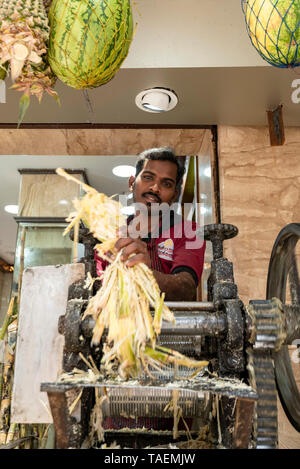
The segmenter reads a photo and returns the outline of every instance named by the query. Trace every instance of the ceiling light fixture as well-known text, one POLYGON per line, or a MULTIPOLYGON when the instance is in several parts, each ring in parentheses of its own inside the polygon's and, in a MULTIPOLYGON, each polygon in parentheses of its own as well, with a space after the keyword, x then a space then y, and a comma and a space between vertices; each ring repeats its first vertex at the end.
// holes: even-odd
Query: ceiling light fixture
POLYGON ((134 177, 136 170, 134 166, 126 165, 118 165, 112 169, 112 171, 115 176, 122 177, 130 177, 132 174, 134 177))
POLYGON ((63 205, 69 205, 70 202, 64 199, 63 199, 59 201, 58 204, 63 205))
POLYGON ((4 208, 4 210, 8 213, 12 214, 17 215, 18 213, 19 208, 18 205, 6 205, 4 208))
POLYGON ((212 168, 209 167, 205 168, 204 172, 204 176, 209 177, 211 177, 211 169, 212 168))
POLYGON ((174 91, 166 88, 155 87, 155 88, 145 90, 139 93, 136 97, 135 102, 138 107, 143 110, 147 112, 158 113, 170 111, 172 109, 177 105, 178 99, 174 91))

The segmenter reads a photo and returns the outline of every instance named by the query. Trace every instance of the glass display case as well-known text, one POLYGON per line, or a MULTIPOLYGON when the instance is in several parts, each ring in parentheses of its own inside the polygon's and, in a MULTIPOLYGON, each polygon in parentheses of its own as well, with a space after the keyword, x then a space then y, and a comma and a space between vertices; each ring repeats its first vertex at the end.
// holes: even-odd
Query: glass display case
MULTIPOLYGON (((29 267, 51 265, 68 264, 73 262, 73 254, 74 244, 68 235, 62 236, 67 224, 63 219, 51 219, 47 220, 40 218, 36 220, 26 218, 26 221, 21 217, 16 217, 18 226, 15 261, 12 290, 13 294, 17 294, 18 290, 20 275, 20 266, 22 265, 24 270, 29 267)), ((78 244, 78 257, 83 257, 83 245, 78 244)))

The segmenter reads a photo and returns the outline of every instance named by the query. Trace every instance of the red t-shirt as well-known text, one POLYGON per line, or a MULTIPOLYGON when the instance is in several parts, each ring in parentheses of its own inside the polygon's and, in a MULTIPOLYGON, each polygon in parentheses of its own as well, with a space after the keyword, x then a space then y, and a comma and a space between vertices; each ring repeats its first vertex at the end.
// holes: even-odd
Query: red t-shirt
MULTIPOLYGON (((147 243, 148 251, 150 256, 152 269, 168 274, 175 274, 184 271, 189 272, 193 277, 197 286, 200 281, 203 270, 204 258, 206 244, 203 237, 203 231, 200 226, 194 222, 188 221, 180 218, 167 227, 161 222, 159 228, 159 232, 148 236, 148 238, 142 238, 143 241, 147 243)), ((102 259, 96 253, 95 255, 98 276, 104 271, 107 266, 107 262, 102 259)), ((129 216, 128 223, 133 219, 129 216)))

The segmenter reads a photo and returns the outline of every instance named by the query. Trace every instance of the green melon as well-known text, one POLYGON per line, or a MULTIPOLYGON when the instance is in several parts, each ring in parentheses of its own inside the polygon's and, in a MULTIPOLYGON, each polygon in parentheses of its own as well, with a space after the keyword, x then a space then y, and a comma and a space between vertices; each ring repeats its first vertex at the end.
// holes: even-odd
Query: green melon
POLYGON ((114 77, 128 53, 133 35, 133 20, 130 0, 53 0, 49 11, 50 33, 48 56, 49 63, 56 76, 67 85, 77 89, 93 88, 105 84, 114 77))
POLYGON ((300 0, 243 0, 243 5, 248 33, 253 45, 264 59, 274 66, 281 67, 295 66, 300 64, 300 0))

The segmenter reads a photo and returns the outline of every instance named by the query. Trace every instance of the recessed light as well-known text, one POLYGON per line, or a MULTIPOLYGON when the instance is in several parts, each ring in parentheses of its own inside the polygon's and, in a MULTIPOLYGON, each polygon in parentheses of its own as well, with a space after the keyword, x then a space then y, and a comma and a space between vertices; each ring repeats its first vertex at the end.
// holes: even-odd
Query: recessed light
POLYGON ((209 167, 205 168, 204 173, 205 176, 207 177, 211 177, 211 169, 212 168, 209 167))
POLYGON ((127 165, 121 165, 114 167, 112 170, 113 174, 119 177, 129 177, 133 175, 134 177, 136 170, 137 169, 133 166, 127 165))
POLYGON ((178 101, 177 94, 176 96, 175 92, 166 88, 156 87, 154 88, 145 90, 139 93, 136 97, 135 102, 138 107, 143 110, 147 112, 157 113, 166 112, 171 110, 177 105, 178 101))
POLYGON ((7 213, 14 214, 14 215, 18 214, 19 207, 17 206, 19 205, 6 205, 4 208, 4 209, 7 213))
POLYGON ((69 205, 69 201, 68 201, 64 199, 60 200, 58 203, 61 205, 69 205))

